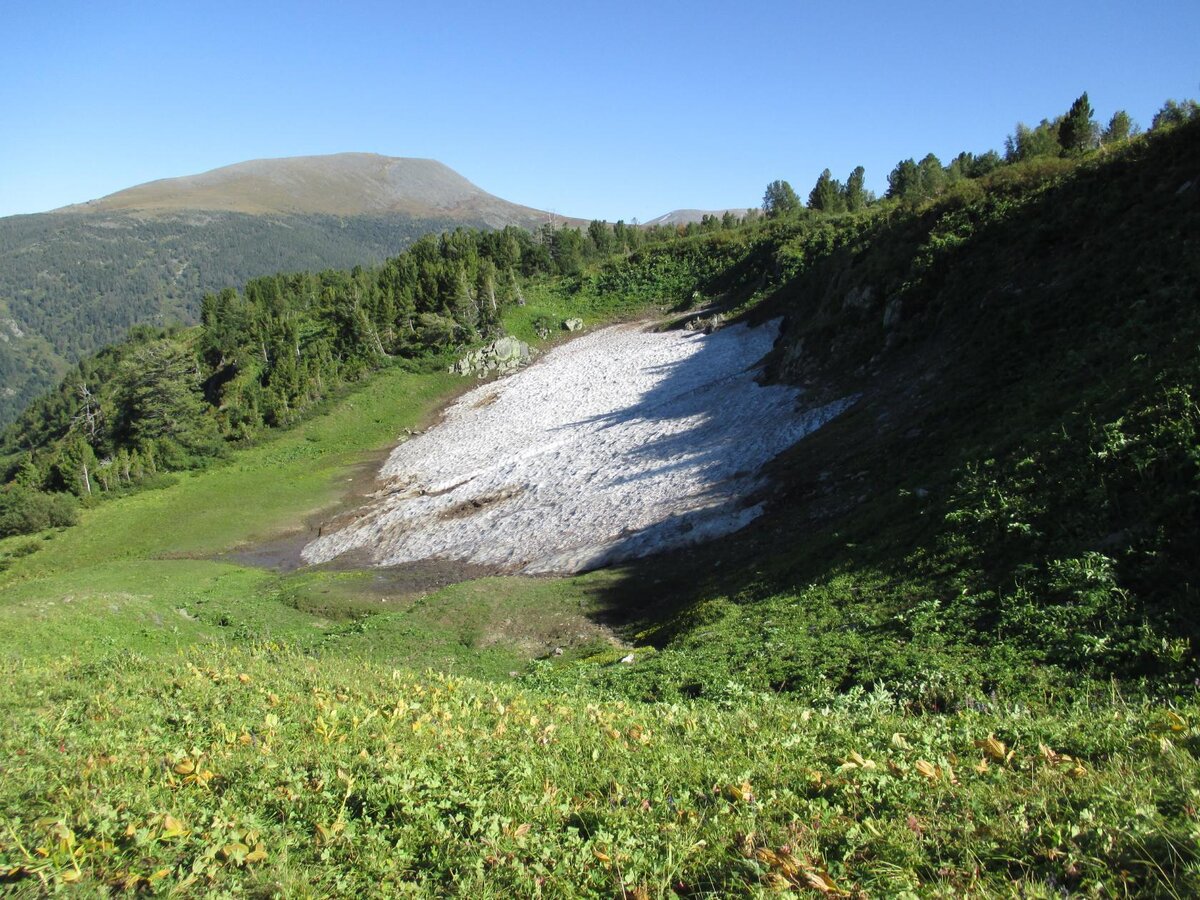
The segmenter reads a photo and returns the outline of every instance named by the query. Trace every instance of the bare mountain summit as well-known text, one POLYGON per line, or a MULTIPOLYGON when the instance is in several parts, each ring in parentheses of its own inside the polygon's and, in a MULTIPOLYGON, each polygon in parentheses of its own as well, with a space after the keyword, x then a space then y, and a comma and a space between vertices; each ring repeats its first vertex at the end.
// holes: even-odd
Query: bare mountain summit
POLYGON ((719 219, 726 213, 731 213, 740 219, 752 211, 747 208, 732 208, 730 209, 704 210, 698 209, 677 209, 659 216, 644 223, 647 226, 670 225, 685 225, 693 223, 700 223, 705 216, 712 216, 719 219))
POLYGON ((173 213, 198 210, 261 214, 357 216, 401 214, 417 218, 433 218, 499 227, 510 224, 529 227, 548 220, 548 213, 509 202, 486 192, 440 162, 428 159, 388 157, 369 153, 344 153, 340 154, 246 161, 195 175, 158 180, 135 186, 93 201, 66 207, 61 212, 110 212, 173 213))

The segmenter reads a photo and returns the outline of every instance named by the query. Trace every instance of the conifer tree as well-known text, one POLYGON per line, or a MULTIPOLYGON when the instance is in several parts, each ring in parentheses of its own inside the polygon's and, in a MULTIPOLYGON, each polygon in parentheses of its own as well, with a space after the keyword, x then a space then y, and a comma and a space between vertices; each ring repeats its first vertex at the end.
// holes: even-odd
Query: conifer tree
POLYGON ((867 198, 864 187, 865 173, 864 167, 858 165, 850 175, 847 180, 844 191, 844 204, 846 209, 852 213, 866 208, 867 198))
POLYGON ((1095 124, 1092 118, 1093 112, 1088 100, 1088 96, 1086 91, 1074 101, 1059 127, 1058 140, 1063 152, 1067 154, 1078 153, 1091 148, 1094 144, 1095 124))
POLYGON ((836 212, 842 210, 842 187, 839 182, 834 180, 828 167, 821 174, 809 195, 808 202, 808 208, 828 212, 836 212))
POLYGON ((1138 128, 1125 110, 1118 110, 1114 114, 1101 136, 1101 144, 1108 145, 1121 142, 1136 134, 1138 128))

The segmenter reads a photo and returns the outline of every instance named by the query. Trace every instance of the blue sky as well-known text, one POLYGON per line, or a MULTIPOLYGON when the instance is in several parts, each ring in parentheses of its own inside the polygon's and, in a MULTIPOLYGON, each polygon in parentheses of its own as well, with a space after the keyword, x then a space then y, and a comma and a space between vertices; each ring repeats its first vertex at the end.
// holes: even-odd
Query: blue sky
POLYGON ((933 151, 946 161, 960 150, 999 149, 1015 124, 1061 113, 1086 89, 1100 119, 1123 107, 1144 127, 1164 99, 1200 96, 1200 2, 971 3, 625 2, 302 2, 22 3, 0 0, 0 215, 42 211, 161 177, 189 174, 252 158, 358 151, 436 158, 503 198, 573 216, 644 220, 671 209, 757 206, 768 181, 785 178, 804 196, 825 166, 841 179, 857 164, 866 166, 868 186, 880 192, 897 160, 933 151))

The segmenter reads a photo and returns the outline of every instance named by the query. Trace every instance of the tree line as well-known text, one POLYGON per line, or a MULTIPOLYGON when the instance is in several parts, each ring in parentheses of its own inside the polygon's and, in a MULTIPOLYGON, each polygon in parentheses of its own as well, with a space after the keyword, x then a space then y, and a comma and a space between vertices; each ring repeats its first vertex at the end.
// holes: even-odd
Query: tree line
MULTIPOLYGON (((1034 128, 1020 122, 1005 141, 1003 155, 993 149, 977 155, 965 150, 946 165, 932 152, 918 161, 913 158, 901 160, 888 174, 888 189, 882 199, 863 188, 865 171, 862 166, 856 167, 844 183, 834 178, 829 168, 821 172, 804 205, 788 181, 776 180, 768 185, 762 201, 762 210, 769 219, 792 214, 804 208, 825 213, 858 212, 883 200, 918 203, 933 199, 964 180, 980 178, 1004 166, 1040 158, 1077 156, 1098 148, 1120 144, 1138 134, 1140 129, 1125 110, 1117 110, 1104 128, 1095 121, 1088 95, 1086 91, 1071 104, 1067 112, 1052 119, 1044 119, 1034 128)), ((1182 124, 1200 116, 1200 107, 1195 100, 1168 100, 1152 119, 1151 130, 1156 131, 1182 124)))

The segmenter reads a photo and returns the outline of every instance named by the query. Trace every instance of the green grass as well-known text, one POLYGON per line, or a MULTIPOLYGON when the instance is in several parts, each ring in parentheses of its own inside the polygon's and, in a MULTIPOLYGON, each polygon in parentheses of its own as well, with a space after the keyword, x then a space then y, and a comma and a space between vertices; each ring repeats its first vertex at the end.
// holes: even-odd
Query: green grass
POLYGON ((17 896, 51 892, 67 884, 87 896, 138 889, 154 894, 285 896, 750 896, 791 887, 865 896, 1193 895, 1200 887, 1195 856, 1200 704, 1190 697, 1173 709, 1094 695, 1051 715, 1019 707, 991 707, 942 716, 914 715, 884 692, 846 696, 816 707, 749 694, 735 704, 634 705, 371 665, 327 655, 314 659, 269 642, 250 648, 204 648, 154 656, 125 653, 6 666, 0 703, 7 725, 0 737, 0 876, 17 896))
MULTIPOLYGON (((404 427, 414 427, 463 381, 454 375, 411 374, 398 369, 383 372, 328 411, 254 447, 235 453, 232 459, 204 471, 178 474, 168 487, 142 492, 84 511, 82 525, 55 535, 41 551, 12 567, 9 578, 23 578, 121 559, 143 559, 165 554, 206 556, 298 526, 306 516, 327 507, 338 498, 351 474, 346 470, 367 453, 394 443, 404 427)), ((21 542, 20 538, 3 543, 6 548, 21 542)))

